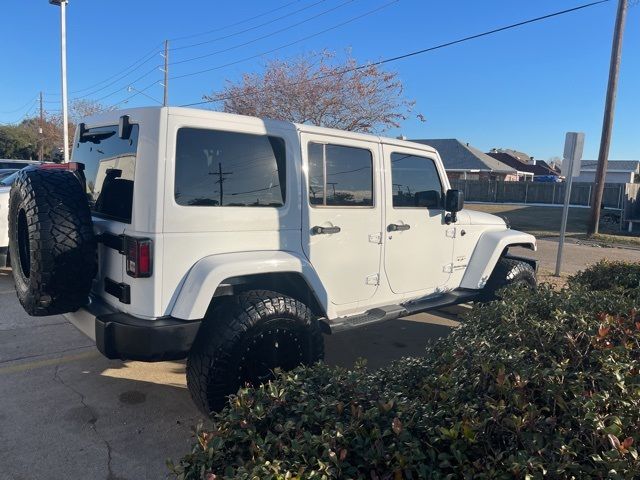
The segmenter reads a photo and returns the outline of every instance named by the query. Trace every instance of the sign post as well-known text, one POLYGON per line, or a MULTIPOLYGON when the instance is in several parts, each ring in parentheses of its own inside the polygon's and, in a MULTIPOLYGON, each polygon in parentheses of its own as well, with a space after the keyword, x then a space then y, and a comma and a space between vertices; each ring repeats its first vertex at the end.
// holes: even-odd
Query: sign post
POLYGON ((579 175, 581 167, 581 162, 584 144, 584 133, 580 132, 567 132, 566 134, 562 167, 562 172, 565 177, 566 186, 560 233, 555 274, 556 278, 560 276, 563 257, 563 253, 570 202, 573 177, 579 175))

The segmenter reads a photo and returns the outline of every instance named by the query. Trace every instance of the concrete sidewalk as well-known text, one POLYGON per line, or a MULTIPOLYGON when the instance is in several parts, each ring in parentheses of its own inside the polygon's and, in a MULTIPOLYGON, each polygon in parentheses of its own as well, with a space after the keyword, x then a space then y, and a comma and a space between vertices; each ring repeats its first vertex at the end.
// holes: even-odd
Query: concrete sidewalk
MULTIPOLYGON (((603 247, 586 243, 576 243, 572 242, 565 243, 564 258, 562 272, 564 274, 573 274, 601 260, 605 259, 615 261, 640 262, 640 251, 636 249, 621 247, 603 247)), ((558 245, 558 238, 554 239, 538 239, 538 251, 534 252, 524 249, 512 249, 520 255, 536 258, 539 262, 539 266, 542 272, 553 272, 555 269, 558 245)))

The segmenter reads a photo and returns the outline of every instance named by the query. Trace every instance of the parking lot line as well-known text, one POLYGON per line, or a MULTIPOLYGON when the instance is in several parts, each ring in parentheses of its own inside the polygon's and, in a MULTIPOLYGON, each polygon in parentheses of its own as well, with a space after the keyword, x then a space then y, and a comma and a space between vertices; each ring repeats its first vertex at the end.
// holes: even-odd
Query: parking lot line
POLYGON ((85 352, 49 359, 30 362, 0 368, 0 375, 16 373, 28 371, 39 368, 64 364, 86 359, 95 358, 100 357, 100 352, 93 350, 85 352))

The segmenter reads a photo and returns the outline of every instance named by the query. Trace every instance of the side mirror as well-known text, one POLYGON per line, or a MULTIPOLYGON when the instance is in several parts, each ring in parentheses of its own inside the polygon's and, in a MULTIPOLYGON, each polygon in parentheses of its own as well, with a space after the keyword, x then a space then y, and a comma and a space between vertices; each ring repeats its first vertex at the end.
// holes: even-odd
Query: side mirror
POLYGON ((447 216, 447 223, 455 223, 457 220, 457 213, 464 208, 464 192, 459 190, 452 189, 446 192, 445 206, 445 210, 451 214, 447 216))
POLYGON ((453 189, 446 192, 445 210, 452 213, 456 213, 460 211, 464 208, 464 192, 460 190, 453 190, 453 189))

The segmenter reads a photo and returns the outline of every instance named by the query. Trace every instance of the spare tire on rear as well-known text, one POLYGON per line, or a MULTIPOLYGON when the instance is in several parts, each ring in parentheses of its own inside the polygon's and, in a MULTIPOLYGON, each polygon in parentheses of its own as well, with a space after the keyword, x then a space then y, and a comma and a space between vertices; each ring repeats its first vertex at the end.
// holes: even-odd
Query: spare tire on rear
POLYGON ((79 180, 71 171, 59 169, 45 169, 29 167, 20 172, 11 189, 9 207, 9 251, 17 295, 25 311, 32 316, 43 316, 71 312, 86 304, 93 279, 97 271, 97 245, 87 198, 79 180))

